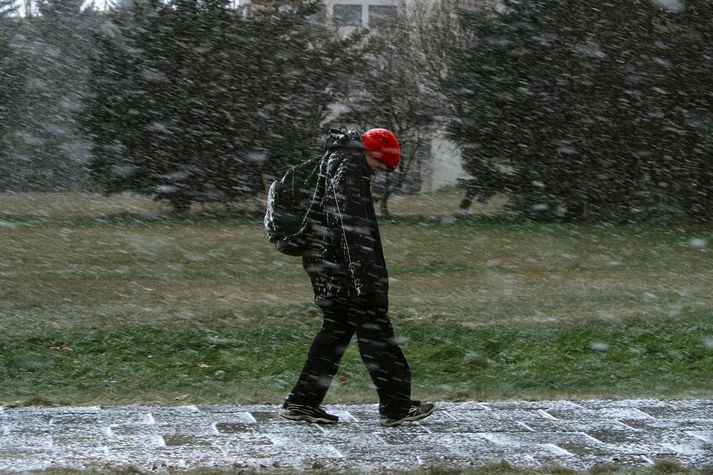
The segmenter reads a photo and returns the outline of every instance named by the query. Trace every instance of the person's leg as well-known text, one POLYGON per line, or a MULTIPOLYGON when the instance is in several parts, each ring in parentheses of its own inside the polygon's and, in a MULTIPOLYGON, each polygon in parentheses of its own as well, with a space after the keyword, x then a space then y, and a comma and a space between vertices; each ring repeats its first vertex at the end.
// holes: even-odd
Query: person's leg
POLYGON ((323 325, 311 344, 305 364, 296 384, 286 399, 285 404, 295 404, 316 407, 322 403, 333 378, 339 368, 339 362, 347 347, 354 332, 354 327, 349 324, 346 307, 337 301, 328 301, 319 304, 324 314, 323 325))
POLYGON ((411 405, 411 375, 409 366, 399 346, 395 340, 393 328, 387 314, 387 307, 378 305, 360 303, 354 305, 350 310, 350 320, 355 323, 359 348, 362 359, 367 368, 376 387, 380 402, 379 411, 383 416, 392 417, 401 417, 407 414, 411 405))

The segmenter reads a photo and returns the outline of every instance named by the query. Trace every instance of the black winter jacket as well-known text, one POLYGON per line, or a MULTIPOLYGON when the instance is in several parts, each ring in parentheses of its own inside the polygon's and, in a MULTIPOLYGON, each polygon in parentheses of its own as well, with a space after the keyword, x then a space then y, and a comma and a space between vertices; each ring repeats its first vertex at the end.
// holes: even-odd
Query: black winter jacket
POLYGON ((370 184, 372 173, 365 156, 358 134, 352 132, 348 134, 332 132, 327 143, 327 158, 324 168, 325 184, 321 215, 317 223, 313 225, 313 233, 303 257, 303 265, 312 282, 316 302, 338 298, 348 298, 352 300, 362 300, 368 303, 388 306, 388 276, 384 258, 381 240, 372 198, 370 184))

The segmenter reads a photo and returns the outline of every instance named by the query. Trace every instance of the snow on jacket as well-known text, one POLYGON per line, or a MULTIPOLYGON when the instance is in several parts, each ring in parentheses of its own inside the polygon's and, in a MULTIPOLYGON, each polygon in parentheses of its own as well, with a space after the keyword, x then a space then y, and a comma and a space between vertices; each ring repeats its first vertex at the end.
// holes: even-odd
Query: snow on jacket
POLYGON ((333 132, 327 143, 326 181, 323 201, 321 221, 313 226, 313 234, 303 258, 303 265, 311 280, 315 295, 315 301, 338 298, 364 299, 369 302, 388 306, 388 277, 378 225, 374 208, 370 185, 372 174, 357 133, 341 134, 333 132))

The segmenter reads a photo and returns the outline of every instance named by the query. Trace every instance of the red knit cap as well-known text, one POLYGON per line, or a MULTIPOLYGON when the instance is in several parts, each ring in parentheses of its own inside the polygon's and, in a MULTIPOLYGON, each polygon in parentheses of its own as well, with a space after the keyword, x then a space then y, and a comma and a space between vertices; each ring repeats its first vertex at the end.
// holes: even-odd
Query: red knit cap
POLYGON ((383 128, 374 128, 367 131, 361 135, 361 140, 364 147, 365 151, 369 152, 377 159, 388 166, 392 172, 395 170, 400 160, 400 153, 398 141, 392 132, 383 128))

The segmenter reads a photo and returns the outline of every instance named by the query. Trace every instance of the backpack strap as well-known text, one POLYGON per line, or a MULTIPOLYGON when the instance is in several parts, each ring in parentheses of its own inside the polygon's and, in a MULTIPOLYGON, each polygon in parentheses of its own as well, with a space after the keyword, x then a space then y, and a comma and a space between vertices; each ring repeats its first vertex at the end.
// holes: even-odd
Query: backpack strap
POLYGON ((329 150, 321 158, 319 163, 318 180, 308 208, 303 220, 301 228, 303 232, 306 231, 315 212, 323 212, 323 203, 326 184, 326 171, 327 159, 329 155, 329 150))

